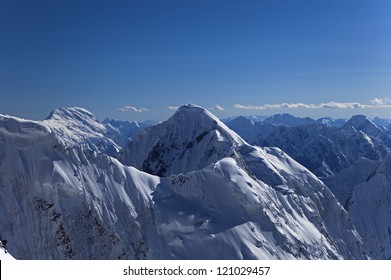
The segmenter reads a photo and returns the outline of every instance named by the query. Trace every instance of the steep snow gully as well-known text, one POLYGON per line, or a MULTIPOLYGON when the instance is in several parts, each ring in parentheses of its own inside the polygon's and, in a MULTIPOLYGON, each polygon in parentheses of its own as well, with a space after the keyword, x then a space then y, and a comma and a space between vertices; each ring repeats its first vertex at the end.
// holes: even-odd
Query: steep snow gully
POLYGON ((386 197, 382 197, 383 188, 389 194, 390 166, 388 157, 369 180, 356 187, 348 186, 352 193, 348 208, 342 206, 327 186, 313 174, 280 149, 250 145, 207 110, 194 105, 184 105, 167 121, 151 127, 131 126, 138 130, 127 137, 132 140, 125 145, 124 138, 113 128, 114 122, 101 123, 87 110, 79 108, 57 109, 45 121, 31 121, 0 114, 0 236, 8 240, 7 249, 15 259, 369 259, 373 258, 386 259, 391 257, 390 241, 391 201, 386 197), (372 192, 369 200, 364 197, 375 188, 379 188, 379 192, 372 192), (377 221, 376 212, 381 209, 381 220, 377 221))

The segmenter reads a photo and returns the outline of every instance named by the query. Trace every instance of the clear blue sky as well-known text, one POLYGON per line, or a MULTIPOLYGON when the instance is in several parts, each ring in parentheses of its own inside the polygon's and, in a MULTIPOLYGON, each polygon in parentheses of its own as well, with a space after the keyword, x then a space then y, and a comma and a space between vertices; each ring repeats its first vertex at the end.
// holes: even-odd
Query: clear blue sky
POLYGON ((360 113, 391 118, 391 7, 390 0, 294 0, 256 0, 252 1, 208 0, 154 0, 93 1, 79 0, 0 0, 0 112, 27 118, 42 119, 54 108, 74 106, 85 107, 102 119, 106 116, 130 120, 165 119, 174 112, 166 108, 192 102, 210 109, 220 117, 231 115, 268 114, 286 112, 297 115, 342 117, 360 113), (331 101, 339 109, 328 109, 331 101), (214 108, 218 103, 225 111, 214 108))

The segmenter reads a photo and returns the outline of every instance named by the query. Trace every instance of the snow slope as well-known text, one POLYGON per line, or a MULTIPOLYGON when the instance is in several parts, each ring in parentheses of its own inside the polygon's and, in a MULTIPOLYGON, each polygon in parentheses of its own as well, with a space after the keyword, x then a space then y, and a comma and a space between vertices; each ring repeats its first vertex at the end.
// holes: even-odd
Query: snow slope
POLYGON ((335 195, 341 204, 346 207, 348 204, 355 186, 365 182, 373 175, 377 168, 381 165, 382 161, 373 161, 365 158, 361 158, 349 167, 336 174, 322 179, 322 180, 330 189, 335 195))
POLYGON ((380 166, 362 183, 353 188, 352 196, 348 203, 347 208, 363 239, 369 249, 369 253, 373 258, 380 259, 391 259, 391 156, 387 156, 380 166))
POLYGON ((370 136, 378 137, 379 138, 383 136, 383 134, 384 130, 377 126, 365 116, 363 115, 355 115, 350 119, 346 122, 342 128, 343 131, 353 133, 357 131, 361 131, 366 134, 370 136))
MULTIPOLYGON (((199 189, 210 188, 209 185, 223 186, 232 181, 242 195, 253 189, 252 193, 239 198, 246 204, 239 207, 258 213, 258 218, 250 218, 249 213, 241 214, 240 210, 229 212, 224 208, 225 215, 232 218, 238 215, 239 224, 246 223, 246 219, 255 222, 255 228, 260 232, 273 230, 275 234, 282 233, 277 239, 263 241, 281 246, 281 242, 289 244, 285 249, 285 254, 275 253, 274 258, 364 258, 359 236, 355 232, 345 211, 326 186, 307 170, 279 149, 253 147, 248 144, 204 109, 193 105, 187 105, 180 108, 176 114, 169 120, 148 130, 145 134, 132 140, 124 150, 123 161, 152 174, 179 177, 178 181, 187 181, 185 175, 174 175, 180 173, 186 173, 203 179, 203 183, 194 183, 189 195, 196 193, 205 200, 209 196, 203 191, 199 195, 199 189), (209 184, 210 164, 227 178, 209 184), (325 244, 326 252, 319 252, 312 246, 318 246, 321 239, 325 244), (265 219, 272 220, 267 229, 256 227, 265 224, 265 219), (300 248, 304 244, 310 248, 300 253, 300 248), (309 239, 298 238, 304 236, 307 229, 309 239), (268 218, 259 215, 264 211, 268 213, 268 218), (215 168, 223 163, 223 171, 215 168), (289 225, 280 228, 276 225, 289 225), (324 210, 327 203, 328 211, 324 210), (333 240, 340 240, 336 244, 333 240), (249 199, 254 202, 245 202, 249 199), (311 231, 307 226, 311 225, 311 231)), ((223 201, 231 201, 228 205, 234 205, 231 198, 232 188, 227 195, 212 195, 223 200, 216 205, 214 213, 220 204, 224 205, 223 201)), ((186 205, 196 205, 200 208, 199 202, 186 201, 186 205)), ((171 197, 173 189, 164 193, 164 198, 171 197)), ((177 202, 178 198, 175 194, 173 201, 177 202)))
MULTIPOLYGON (((105 154, 94 138, 99 131, 93 118, 81 110, 71 111, 87 122, 82 126, 76 125, 69 115, 70 128, 62 120, 36 122, 0 115, 0 235, 8 241, 8 251, 18 259, 363 259, 371 257, 349 215, 326 186, 311 173, 278 148, 262 148, 249 145, 208 111, 195 105, 187 105, 182 107, 167 121, 148 129, 134 138, 126 147, 119 159, 136 167, 130 167, 105 154), (80 139, 80 143, 69 144, 72 139, 80 139)), ((61 112, 61 120, 68 115, 61 112)), ((368 234, 363 227, 362 234, 368 234)))
POLYGON ((149 206, 149 195, 161 179, 141 172, 133 168, 123 166, 113 158, 79 147, 65 147, 61 145, 59 137, 45 126, 36 122, 24 121, 17 121, 13 118, 1 117, 0 134, 0 187, 2 191, 0 207, 1 235, 8 240, 8 251, 19 259, 92 259, 143 258, 146 250, 144 239, 147 234, 143 231, 142 224, 150 220, 148 211, 142 216, 138 215, 149 206))
POLYGON ((119 146, 113 140, 106 136, 107 132, 107 129, 104 124, 100 123, 93 114, 85 109, 76 107, 69 108, 55 109, 50 114, 42 123, 50 128, 61 140, 63 146, 76 146, 90 149, 94 151, 103 152, 112 155, 119 151, 119 146))

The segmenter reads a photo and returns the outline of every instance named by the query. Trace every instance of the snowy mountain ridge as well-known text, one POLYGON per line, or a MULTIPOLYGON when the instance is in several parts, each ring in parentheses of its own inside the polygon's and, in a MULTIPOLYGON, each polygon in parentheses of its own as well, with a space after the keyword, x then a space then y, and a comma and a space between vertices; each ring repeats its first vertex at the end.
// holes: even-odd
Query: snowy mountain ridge
MULTIPOLYGON (((125 149, 123 161, 147 172, 157 175, 169 175, 189 172, 193 172, 208 165, 209 155, 214 155, 212 162, 219 162, 231 158, 231 163, 235 163, 247 176, 264 187, 269 187, 268 192, 281 194, 280 200, 276 204, 283 209, 294 202, 282 202, 288 198, 283 198, 284 195, 290 195, 299 198, 289 211, 304 207, 301 201, 304 196, 315 203, 308 208, 314 209, 316 204, 320 205, 326 202, 322 198, 319 202, 317 196, 308 195, 314 191, 329 199, 333 197, 330 191, 312 174, 280 150, 273 148, 262 148, 250 146, 236 134, 220 122, 212 115, 204 109, 194 106, 182 106, 171 119, 146 131, 141 137, 133 139, 125 149), (204 159, 201 163, 205 165, 191 165, 189 159, 195 154, 204 159), (153 142, 148 143, 149 139, 153 139, 153 142), (172 138, 171 133, 177 137, 172 138), (136 149, 141 145, 142 149, 136 149)), ((345 214, 343 208, 333 199, 335 210, 342 218, 345 214)), ((339 238, 346 239, 345 234, 336 230, 332 230, 333 234, 338 232, 339 238)), ((325 221, 323 217, 325 213, 318 213, 322 225, 325 221)), ((248 183, 252 187, 256 183, 248 183)), ((348 251, 353 249, 344 247, 348 251)), ((273 194, 269 194, 269 200, 273 194)), ((305 215, 304 220, 309 219, 305 215)), ((268 205, 265 200, 264 205, 268 205)), ((329 224, 324 227, 332 226, 329 224)))
MULTIPOLYGON (((308 124, 299 124, 303 121, 301 118, 287 117, 287 121, 290 121, 291 125, 287 125, 279 124, 271 125, 267 122, 250 124, 248 120, 242 118, 230 121, 227 125, 234 130, 246 140, 252 144, 263 146, 275 146, 280 148, 320 177, 326 177, 337 173, 353 164, 362 157, 372 160, 382 160, 389 153, 391 146, 391 135, 389 131, 378 127, 365 116, 359 115, 351 118, 342 125, 336 125, 330 124, 330 119, 323 118, 308 124)), ((283 115, 276 118, 281 119, 283 115)))
MULTIPOLYGON (((9 252, 18 259, 363 259, 388 257, 388 251, 382 255, 378 253, 386 239, 370 239, 370 226, 361 226, 357 231, 355 223, 365 218, 354 219, 350 216, 359 212, 347 212, 328 188, 312 173, 278 148, 263 148, 250 145, 207 110, 194 105, 181 106, 169 120, 143 130, 114 159, 94 140, 99 133, 106 137, 104 129, 94 117, 83 110, 66 109, 52 115, 50 119, 41 123, 0 115, 0 188, 2 192, 0 199, 0 235, 8 240, 9 252), (68 132, 81 141, 80 145, 68 141, 68 132), (70 126, 63 128, 68 117, 70 126), (379 247, 372 249, 368 244, 379 247)), ((113 143, 106 138, 104 143, 113 143)), ((356 209, 353 203, 350 209, 356 209)))

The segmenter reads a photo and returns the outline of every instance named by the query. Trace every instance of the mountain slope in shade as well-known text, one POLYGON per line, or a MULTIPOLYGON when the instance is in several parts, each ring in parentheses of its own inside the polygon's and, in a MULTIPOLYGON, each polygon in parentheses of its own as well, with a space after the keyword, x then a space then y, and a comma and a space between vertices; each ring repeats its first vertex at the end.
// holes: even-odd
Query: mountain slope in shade
POLYGON ((339 127, 343 126, 346 122, 346 120, 344 119, 335 119, 328 117, 324 117, 316 120, 316 122, 321 124, 333 127, 339 127))
POLYGON ((120 147, 124 147, 135 135, 149 126, 145 124, 133 121, 134 122, 126 121, 121 121, 113 119, 106 118, 103 122, 106 128, 105 135, 119 145, 120 147))
POLYGON ((384 119, 377 117, 375 117, 372 121, 376 126, 385 128, 386 129, 390 129, 391 127, 391 120, 389 119, 384 119))
POLYGON ((360 236, 351 222, 350 216, 337 201, 328 188, 311 173, 279 149, 250 146, 209 112, 197 106, 188 105, 183 107, 168 121, 148 129, 130 142, 123 155, 126 160, 137 160, 136 164, 151 173, 165 176, 159 177, 122 164, 116 159, 95 151, 87 145, 64 145, 63 134, 66 130, 54 130, 46 123, 27 121, 0 115, 0 213, 1 237, 7 239, 9 252, 18 259, 258 259, 353 259, 370 258, 360 236), (131 147, 138 142, 138 150, 131 147))
POLYGON ((353 133, 357 131, 361 131, 367 135, 380 138, 383 136, 384 130, 380 128, 377 126, 365 116, 363 115, 357 115, 355 116, 354 116, 350 119, 343 125, 342 130, 347 133, 353 133))
POLYGON ((290 126, 308 125, 312 124, 316 121, 315 120, 308 117, 302 118, 293 116, 289 114, 276 114, 264 120, 263 123, 270 123, 270 124, 287 126, 292 127, 290 126))
POLYGON ((391 156, 387 156, 380 166, 368 177, 366 181, 354 187, 352 196, 347 207, 352 218, 365 242, 370 250, 369 254, 378 259, 391 259, 391 156))
POLYGON ((259 142, 259 139, 262 139, 271 133, 276 129, 277 125, 271 123, 265 122, 256 122, 250 119, 240 116, 226 123, 227 126, 234 131, 244 139, 250 144, 255 144, 259 142))
POLYGON ((322 179, 322 180, 330 189, 335 195, 341 204, 346 207, 348 205, 351 198, 354 187, 370 179, 373 175, 378 167, 381 165, 382 161, 373 161, 365 158, 361 158, 349 167, 336 174, 322 179))
POLYGON ((241 116, 238 117, 229 121, 225 123, 230 129, 234 130, 237 134, 242 135, 246 135, 246 141, 250 142, 251 143, 255 142, 258 138, 258 134, 257 123, 250 119, 241 116))

